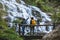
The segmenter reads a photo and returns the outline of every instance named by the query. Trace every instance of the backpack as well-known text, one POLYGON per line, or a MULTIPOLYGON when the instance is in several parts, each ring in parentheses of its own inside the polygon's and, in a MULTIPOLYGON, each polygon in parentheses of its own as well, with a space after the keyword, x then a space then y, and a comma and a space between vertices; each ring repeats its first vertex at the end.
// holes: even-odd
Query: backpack
POLYGON ((31 21, 31 25, 36 25, 36 21, 34 19, 32 20, 31 21))

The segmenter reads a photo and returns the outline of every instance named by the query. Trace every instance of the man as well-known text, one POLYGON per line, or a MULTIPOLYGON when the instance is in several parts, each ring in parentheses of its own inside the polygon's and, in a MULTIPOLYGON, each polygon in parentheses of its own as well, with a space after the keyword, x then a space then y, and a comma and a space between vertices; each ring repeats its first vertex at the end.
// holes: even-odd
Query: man
MULTIPOLYGON (((25 32, 24 29, 25 31, 25 26, 23 25, 22 28, 22 34, 23 36, 25 32)), ((23 19, 22 24, 24 24, 26 23, 25 20, 26 19, 23 19)))
MULTIPOLYGON (((25 28, 27 28, 23 25, 22 28, 22 35, 26 34, 25 33, 25 28)), ((29 18, 29 16, 27 19, 23 19, 22 24, 26 24, 28 23, 26 23, 29 18)))

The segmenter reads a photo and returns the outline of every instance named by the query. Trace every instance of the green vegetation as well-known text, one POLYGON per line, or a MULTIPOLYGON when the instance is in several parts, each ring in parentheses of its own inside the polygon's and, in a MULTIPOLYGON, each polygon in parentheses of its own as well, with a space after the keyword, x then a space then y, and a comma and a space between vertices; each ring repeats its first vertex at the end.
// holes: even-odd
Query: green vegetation
POLYGON ((27 4, 39 7, 41 9, 46 12, 50 12, 55 8, 52 8, 58 6, 56 5, 60 6, 57 4, 60 4, 59 2, 60 2, 59 0, 24 0, 27 4))
POLYGON ((3 10, 0 10, 0 26, 4 27, 5 29, 7 25, 6 24, 5 18, 4 20, 2 17, 7 15, 7 12, 3 10))
POLYGON ((3 10, 0 10, 0 17, 6 16, 7 14, 7 12, 3 10))
POLYGON ((14 20, 13 23, 17 23, 22 24, 20 23, 24 20, 22 19, 17 18, 17 20, 14 20))
POLYGON ((14 30, 10 29, 6 29, 8 30, 0 30, 0 39, 7 40, 22 40, 22 38, 17 35, 14 30))
POLYGON ((17 3, 20 3, 20 0, 16 0, 17 3))
POLYGON ((4 8, 3 7, 3 6, 0 2, 0 9, 4 8))

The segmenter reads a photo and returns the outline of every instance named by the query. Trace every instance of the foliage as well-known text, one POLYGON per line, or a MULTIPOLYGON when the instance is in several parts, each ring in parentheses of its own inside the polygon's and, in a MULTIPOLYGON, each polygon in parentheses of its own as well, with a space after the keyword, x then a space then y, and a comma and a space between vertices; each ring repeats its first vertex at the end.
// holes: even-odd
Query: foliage
POLYGON ((0 10, 0 27, 1 25, 4 29, 5 27, 6 29, 7 25, 6 21, 2 18, 3 16, 7 15, 7 12, 3 10, 0 10))
POLYGON ((0 9, 4 8, 3 7, 3 6, 0 2, 0 9))
POLYGON ((60 4, 60 2, 59 4, 60 0, 24 0, 27 4, 36 6, 43 10, 43 11, 47 11, 50 12, 54 9, 52 8, 54 7, 60 4))
POLYGON ((0 38, 6 40, 4 39, 11 40, 22 40, 22 38, 17 35, 12 29, 9 29, 5 30, 0 30, 0 38))
POLYGON ((0 10, 0 19, 1 21, 2 17, 7 15, 7 12, 3 10, 0 10))
POLYGON ((57 13, 56 16, 56 20, 57 18, 56 22, 59 23, 60 23, 60 13, 57 13))
POLYGON ((17 19, 13 21, 13 23, 17 23, 22 24, 20 23, 24 20, 20 19, 17 18, 17 19))
POLYGON ((20 3, 20 0, 16 0, 17 3, 20 3))
POLYGON ((36 6, 35 1, 37 0, 24 0, 26 3, 27 4, 31 5, 36 6))

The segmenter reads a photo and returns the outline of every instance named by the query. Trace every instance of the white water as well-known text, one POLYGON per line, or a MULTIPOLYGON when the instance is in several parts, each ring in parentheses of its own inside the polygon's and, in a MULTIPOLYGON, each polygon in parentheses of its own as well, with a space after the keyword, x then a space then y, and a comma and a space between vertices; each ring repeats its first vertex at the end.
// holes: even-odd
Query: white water
MULTIPOLYGON (((27 5, 26 7, 25 3, 26 4, 24 1, 20 0, 20 3, 17 3, 16 0, 8 0, 10 1, 4 0, 0 0, 0 4, 1 2, 2 4, 7 6, 8 8, 7 13, 8 11, 8 16, 6 16, 11 18, 11 22, 12 22, 17 18, 15 17, 20 17, 26 19, 29 17, 28 21, 27 19, 27 24, 30 24, 30 17, 35 17, 33 18, 37 20, 37 18, 36 17, 32 15, 32 13, 33 15, 32 10, 38 11, 40 13, 36 13, 42 15, 40 16, 45 18, 42 18, 42 20, 43 21, 39 23, 41 24, 45 24, 45 21, 51 21, 51 20, 47 14, 43 12, 38 8, 34 6, 27 5)), ((40 27, 42 28, 39 27, 39 30, 45 32, 50 32, 52 29, 52 27, 49 27, 49 31, 46 31, 46 27, 44 26, 40 27)), ((11 26, 12 28, 12 23, 9 23, 11 26)), ((5 10, 5 7, 4 8, 5 10)), ((36 28, 35 27, 35 29, 36 29, 36 28)))

